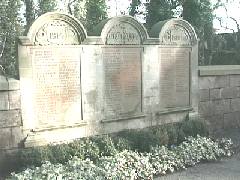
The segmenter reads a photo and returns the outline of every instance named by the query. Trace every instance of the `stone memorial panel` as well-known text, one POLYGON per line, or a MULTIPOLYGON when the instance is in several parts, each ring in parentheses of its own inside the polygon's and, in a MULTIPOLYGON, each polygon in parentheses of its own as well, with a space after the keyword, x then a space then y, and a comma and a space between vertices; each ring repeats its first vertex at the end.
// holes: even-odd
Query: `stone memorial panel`
POLYGON ((167 108, 184 107, 189 107, 190 105, 190 48, 183 48, 163 47, 159 49, 160 72, 160 105, 161 109, 167 108))
POLYGON ((62 48, 56 47, 36 47, 32 49, 33 76, 35 88, 34 94, 35 96, 34 101, 36 117, 39 124, 39 126, 44 126, 44 127, 61 125, 75 123, 80 119, 81 119, 81 101, 80 78, 80 50, 77 48, 66 47, 62 48), (76 116, 75 118, 76 122, 72 122, 72 116, 76 116), (76 114, 77 112, 78 116, 76 114))
POLYGON ((105 113, 107 118, 112 119, 131 118, 131 116, 135 116, 139 115, 142 111, 142 93, 141 86, 142 82, 141 71, 141 56, 142 48, 125 47, 119 48, 121 47, 103 47, 103 58, 105 77, 105 88, 104 93, 105 109, 105 113))

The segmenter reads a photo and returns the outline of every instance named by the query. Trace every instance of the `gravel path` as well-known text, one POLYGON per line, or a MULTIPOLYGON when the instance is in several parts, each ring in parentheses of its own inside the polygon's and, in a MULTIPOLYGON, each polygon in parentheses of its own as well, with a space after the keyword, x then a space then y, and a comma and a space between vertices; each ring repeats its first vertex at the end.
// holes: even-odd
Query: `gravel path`
POLYGON ((232 157, 223 159, 215 162, 209 163, 203 163, 198 165, 194 167, 191 167, 184 171, 181 171, 156 178, 155 180, 240 180, 240 129, 232 129, 232 130, 216 132, 215 137, 227 137, 232 138, 232 139, 234 143, 234 148, 236 153, 232 157))

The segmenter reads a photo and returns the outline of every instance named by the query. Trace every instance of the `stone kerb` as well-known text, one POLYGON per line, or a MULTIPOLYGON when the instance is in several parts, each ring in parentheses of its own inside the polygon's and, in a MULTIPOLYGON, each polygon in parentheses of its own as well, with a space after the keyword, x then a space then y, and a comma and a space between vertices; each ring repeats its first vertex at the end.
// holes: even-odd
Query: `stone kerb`
POLYGON ((169 20, 163 21, 161 21, 155 24, 151 29, 149 34, 151 38, 157 38, 160 40, 160 44, 169 45, 180 45, 193 46, 198 43, 197 36, 194 29, 191 24, 184 20, 179 18, 174 18, 169 20))
POLYGON ((86 31, 81 23, 75 18, 70 15, 62 13, 56 12, 50 12, 45 14, 44 14, 34 21, 27 34, 27 37, 19 37, 22 42, 22 43, 34 45, 75 45, 79 44, 86 39, 87 35, 86 31))

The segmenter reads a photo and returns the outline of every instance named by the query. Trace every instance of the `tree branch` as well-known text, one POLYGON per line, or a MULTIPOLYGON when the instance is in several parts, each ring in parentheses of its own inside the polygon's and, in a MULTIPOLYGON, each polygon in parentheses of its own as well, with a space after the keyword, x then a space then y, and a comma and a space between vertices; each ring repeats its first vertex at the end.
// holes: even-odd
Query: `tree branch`
POLYGON ((3 66, 4 63, 3 60, 1 60, 2 57, 4 52, 6 41, 6 36, 5 36, 3 41, 2 44, 2 48, 0 54, 0 74, 5 75, 6 73, 5 72, 5 68, 3 66))
POLYGON ((222 20, 222 18, 217 17, 215 18, 219 21, 220 25, 222 28, 230 30, 234 33, 236 31, 234 29, 227 27, 229 26, 224 26, 222 20))
POLYGON ((6 40, 6 36, 5 35, 2 47, 0 54, 0 60, 2 58, 5 47, 6 40))
POLYGON ((240 32, 240 26, 238 22, 235 18, 231 17, 228 18, 232 19, 236 24, 238 32, 240 32))

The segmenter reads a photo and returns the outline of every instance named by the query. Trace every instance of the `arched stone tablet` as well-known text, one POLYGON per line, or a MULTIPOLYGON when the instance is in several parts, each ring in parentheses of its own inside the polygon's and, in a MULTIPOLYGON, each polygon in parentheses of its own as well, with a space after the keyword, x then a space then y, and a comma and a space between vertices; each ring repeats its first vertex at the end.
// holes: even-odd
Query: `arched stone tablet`
POLYGON ((81 43, 86 37, 86 32, 84 28, 80 22, 79 22, 73 17, 69 15, 61 13, 55 12, 51 12, 43 15, 38 18, 37 19, 31 26, 27 35, 31 43, 35 45, 74 45, 81 44, 81 43))
POLYGON ((180 45, 193 45, 197 43, 197 36, 193 27, 186 21, 182 19, 169 19, 171 20, 161 21, 154 25, 150 31, 150 37, 157 38, 159 38, 161 44, 180 45))
POLYGON ((145 39, 147 39, 148 35, 146 30, 142 24, 137 21, 137 20, 130 16, 116 16, 118 17, 111 18, 106 20, 102 22, 97 26, 95 30, 94 35, 101 35, 103 41, 105 45, 137 45, 142 44, 145 39))
POLYGON ((18 45, 19 68, 21 83, 21 98, 22 114, 24 125, 24 129, 32 129, 36 131, 40 131, 52 128, 57 128, 71 126, 82 123, 83 117, 82 113, 81 78, 81 59, 82 47, 79 46, 86 37, 86 32, 81 23, 69 15, 56 12, 51 12, 38 17, 28 31, 27 37, 20 38, 27 41, 23 41, 18 45))

